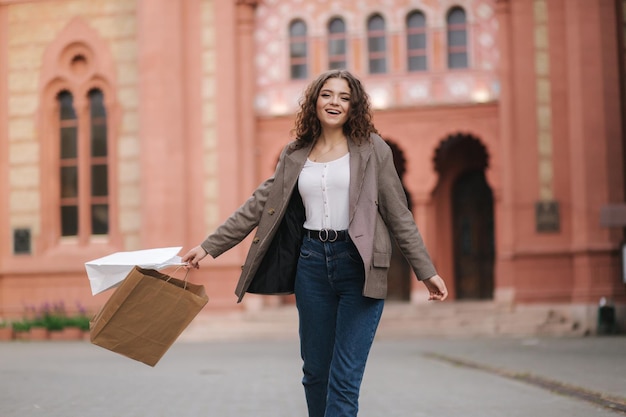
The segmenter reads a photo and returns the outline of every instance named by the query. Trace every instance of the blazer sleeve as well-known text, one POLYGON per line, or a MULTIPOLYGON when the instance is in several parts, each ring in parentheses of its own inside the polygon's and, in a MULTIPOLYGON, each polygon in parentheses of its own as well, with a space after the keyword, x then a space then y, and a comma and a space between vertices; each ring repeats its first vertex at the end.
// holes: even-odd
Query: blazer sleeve
POLYGON ((285 147, 281 153, 274 175, 259 185, 247 201, 243 204, 222 224, 201 243, 201 247, 210 255, 215 258, 235 246, 243 240, 258 226, 275 179, 276 172, 281 168, 288 147, 285 147))
POLYGON ((201 243, 201 247, 214 258, 220 255, 235 246, 248 236, 251 231, 255 229, 259 222, 273 182, 273 177, 264 182, 256 189, 248 200, 242 205, 223 223, 201 243))
POLYGON ((408 208, 406 196, 393 162, 393 156, 390 148, 381 139, 375 147, 378 169, 378 208, 382 218, 402 252, 414 271, 419 280, 424 280, 433 277, 437 273, 414 219, 413 215, 408 208))

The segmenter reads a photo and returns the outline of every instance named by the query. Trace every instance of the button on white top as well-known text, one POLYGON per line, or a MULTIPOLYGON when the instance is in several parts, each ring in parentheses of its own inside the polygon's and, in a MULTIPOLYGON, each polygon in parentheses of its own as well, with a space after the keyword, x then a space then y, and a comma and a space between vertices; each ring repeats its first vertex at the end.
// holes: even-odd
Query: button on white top
POLYGON ((299 191, 302 197, 306 213, 305 228, 311 230, 331 229, 340 230, 347 230, 349 222, 349 186, 350 180, 349 153, 333 161, 322 163, 317 163, 307 159, 299 178, 298 183, 299 191))

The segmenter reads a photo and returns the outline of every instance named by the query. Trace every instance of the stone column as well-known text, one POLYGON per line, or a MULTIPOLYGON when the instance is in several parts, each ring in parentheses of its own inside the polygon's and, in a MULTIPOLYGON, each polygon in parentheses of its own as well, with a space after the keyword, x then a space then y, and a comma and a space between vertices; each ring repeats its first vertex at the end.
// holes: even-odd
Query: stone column
MULTIPOLYGON (((0 168, 0 192, 4 196, 9 196, 10 190, 8 183, 9 171, 8 169, 10 161, 9 156, 8 103, 8 19, 7 6, 0 4, 0 168)), ((3 271, 3 260, 7 254, 11 253, 9 234, 11 227, 9 219, 9 199, 4 197, 0 203, 0 229, 5 230, 5 237, 0 238, 0 271, 3 271)))
POLYGON ((139 131, 141 175, 141 246, 150 247, 182 245, 184 230, 176 220, 184 214, 185 200, 184 186, 186 179, 184 174, 185 132, 183 126, 185 122, 184 85, 185 76, 183 61, 184 57, 183 20, 181 3, 168 0, 140 0, 137 7, 138 31, 139 105, 139 131))
POLYGON ((256 82, 255 61, 256 53, 254 45, 255 9, 258 2, 254 0, 236 0, 236 42, 237 54, 236 58, 237 92, 238 103, 237 108, 237 118, 235 122, 238 127, 236 140, 240 143, 240 154, 241 188, 246 197, 255 189, 259 182, 256 162, 257 148, 255 131, 256 117, 254 105, 256 92, 256 82))
POLYGON ((573 280, 572 301, 596 303, 600 297, 624 297, 624 286, 621 282, 620 260, 616 252, 616 241, 609 230, 599 227, 600 207, 617 198, 623 199, 621 137, 621 119, 620 110, 617 34, 614 2, 606 0, 568 0, 565 4, 566 27, 567 37, 566 52, 569 84, 568 119, 569 124, 572 208, 572 227, 573 280))
POLYGON ((511 27, 511 9, 510 0, 498 0, 496 6, 496 12, 499 25, 498 46, 500 53, 500 66, 499 70, 500 80, 499 117, 502 168, 501 173, 501 195, 494 197, 494 209, 496 256, 494 268, 494 300, 509 302, 514 299, 515 285, 513 260, 514 244, 514 208, 513 199, 514 189, 511 169, 505 168, 514 157, 511 145, 514 134, 513 100, 511 94, 513 89, 511 67, 512 40, 511 27))

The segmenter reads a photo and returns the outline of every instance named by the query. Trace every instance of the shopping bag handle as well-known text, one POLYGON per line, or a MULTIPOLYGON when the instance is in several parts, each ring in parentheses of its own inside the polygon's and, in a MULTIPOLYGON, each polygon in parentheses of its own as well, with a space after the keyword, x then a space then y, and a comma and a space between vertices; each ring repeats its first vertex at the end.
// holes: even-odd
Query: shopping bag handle
MULTIPOLYGON (((178 265, 174 271, 170 274, 168 274, 168 279, 167 277, 166 282, 170 282, 169 281, 173 276, 178 271, 186 265, 187 264, 180 264, 182 265, 178 265)), ((189 268, 185 268, 186 271, 184 277, 183 276, 184 287, 182 287, 186 290, 187 279, 189 272, 189 268)))

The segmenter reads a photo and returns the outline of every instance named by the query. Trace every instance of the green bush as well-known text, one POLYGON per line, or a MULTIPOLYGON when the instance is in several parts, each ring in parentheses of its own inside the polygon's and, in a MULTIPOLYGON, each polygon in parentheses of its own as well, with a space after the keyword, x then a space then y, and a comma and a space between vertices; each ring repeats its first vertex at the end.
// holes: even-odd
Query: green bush
POLYGON ((49 314, 43 317, 43 323, 45 328, 50 331, 58 331, 62 330, 66 327, 64 322, 66 321, 65 317, 51 314, 49 314))
POLYGON ((78 316, 68 317, 66 321, 66 327, 77 327, 84 331, 90 330, 89 329, 90 318, 84 315, 76 315, 78 316))
POLYGON ((14 321, 12 324, 13 330, 16 332, 25 332, 29 331, 31 327, 31 323, 27 320, 23 320, 25 321, 14 321))

